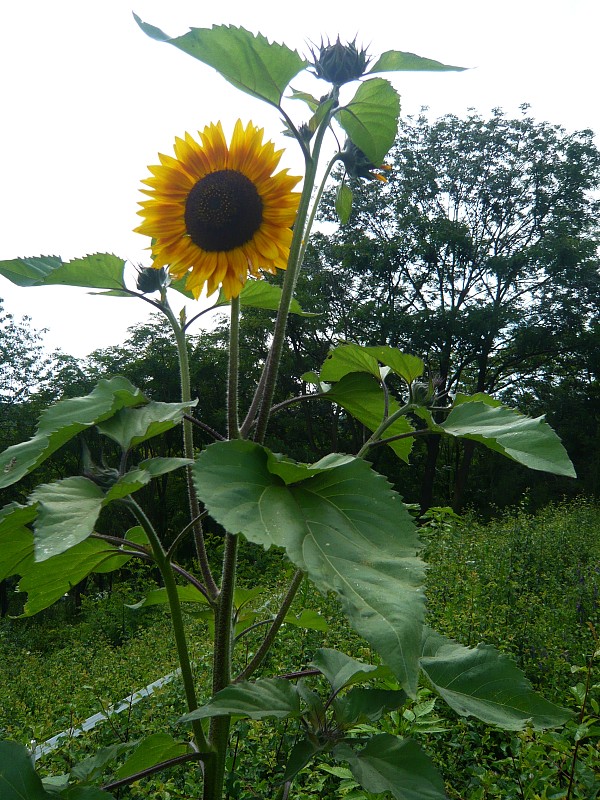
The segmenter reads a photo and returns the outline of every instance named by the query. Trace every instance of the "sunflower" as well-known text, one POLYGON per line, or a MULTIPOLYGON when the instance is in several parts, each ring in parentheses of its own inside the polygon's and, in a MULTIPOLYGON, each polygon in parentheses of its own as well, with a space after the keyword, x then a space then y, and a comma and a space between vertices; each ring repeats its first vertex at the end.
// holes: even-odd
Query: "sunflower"
POLYGON ((250 123, 245 127, 238 119, 228 148, 221 123, 208 125, 200 134, 201 144, 186 132, 184 139, 176 138, 174 147, 175 157, 159 154, 160 164, 149 167, 152 176, 142 182, 151 188, 142 190, 150 199, 140 203, 142 209, 137 213, 145 219, 135 231, 152 237, 153 268, 167 267, 175 280, 187 276, 186 287, 197 298, 206 283, 209 296, 221 285, 227 299, 238 296, 250 274, 259 278, 259 269, 275 274, 276 268, 286 269, 292 234, 291 227, 295 218, 300 195, 292 190, 301 178, 288 175, 285 169, 273 175, 283 151, 276 151, 272 142, 263 143, 263 130, 250 123))

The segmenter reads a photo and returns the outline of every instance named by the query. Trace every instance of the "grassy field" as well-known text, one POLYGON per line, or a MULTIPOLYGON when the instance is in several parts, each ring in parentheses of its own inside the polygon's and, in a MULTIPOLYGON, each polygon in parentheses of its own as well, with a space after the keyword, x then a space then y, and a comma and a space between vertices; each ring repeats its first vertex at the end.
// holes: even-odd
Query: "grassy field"
MULTIPOLYGON (((486 525, 469 518, 457 521, 442 513, 433 516, 423 532, 428 572, 429 622, 466 645, 486 641, 511 654, 545 697, 574 709, 574 721, 556 732, 508 734, 454 715, 423 686, 417 701, 402 714, 392 714, 383 722, 386 731, 414 735, 436 760, 445 775, 448 795, 453 800, 515 799, 524 800, 592 799, 600 796, 600 758, 598 748, 600 684, 600 653, 594 662, 591 654, 600 647, 594 631, 600 631, 600 509, 586 503, 550 508, 533 518, 520 509, 486 525)), ((176 658, 167 616, 161 609, 136 613, 122 606, 139 599, 148 575, 140 569, 126 585, 118 585, 112 594, 86 598, 77 612, 66 601, 33 619, 3 620, 0 625, 0 736, 25 743, 40 742, 90 716, 175 668, 176 658)), ((41 759, 38 766, 52 774, 62 773, 100 746, 131 741, 155 731, 170 731, 185 708, 181 686, 177 680, 79 739, 69 739, 53 753, 41 759)), ((256 800, 275 797, 274 787, 295 737, 293 726, 238 722, 233 732, 231 800, 256 800)), ((348 631, 334 603, 308 589, 299 593, 294 610, 318 609, 330 626, 326 633, 286 626, 266 670, 273 675, 305 666, 318 646, 339 647, 366 661, 372 659, 368 648, 348 631)), ((338 768, 327 765, 302 773, 290 797, 299 800, 327 798, 367 799, 338 768)), ((183 770, 155 777, 122 791, 121 798, 175 800, 198 797, 195 773, 183 770)), ((188 629, 199 687, 207 692, 209 654, 203 644, 204 624, 189 616, 188 629)), ((284 588, 277 555, 263 557, 257 577, 275 598, 284 588)), ((243 571, 247 586, 254 584, 252 563, 243 571)), ((176 733, 184 738, 187 730, 179 726, 176 733)), ((255 643, 248 637, 248 653, 255 643)))

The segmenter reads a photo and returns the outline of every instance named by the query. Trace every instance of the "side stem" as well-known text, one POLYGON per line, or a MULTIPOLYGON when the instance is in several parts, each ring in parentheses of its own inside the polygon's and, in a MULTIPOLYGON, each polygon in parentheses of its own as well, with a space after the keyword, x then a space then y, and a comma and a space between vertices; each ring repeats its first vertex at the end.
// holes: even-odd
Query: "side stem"
MULTIPOLYGON (((213 695, 231 683, 233 636, 233 613, 238 536, 226 533, 221 590, 215 614, 215 628, 213 666, 213 695)), ((224 717, 212 717, 209 732, 209 741, 215 753, 215 758, 206 764, 204 786, 203 800, 221 800, 223 790, 229 734, 231 719, 224 717)))
MULTIPOLYGON (((160 571, 166 590, 172 619, 172 623, 187 703, 189 712, 197 709, 198 705, 181 607, 173 570, 158 536, 151 522, 136 501, 129 497, 121 501, 131 512, 143 528, 148 537, 156 564, 160 571)), ((211 748, 204 734, 200 720, 195 720, 192 724, 197 745, 201 753, 211 753, 211 748)))

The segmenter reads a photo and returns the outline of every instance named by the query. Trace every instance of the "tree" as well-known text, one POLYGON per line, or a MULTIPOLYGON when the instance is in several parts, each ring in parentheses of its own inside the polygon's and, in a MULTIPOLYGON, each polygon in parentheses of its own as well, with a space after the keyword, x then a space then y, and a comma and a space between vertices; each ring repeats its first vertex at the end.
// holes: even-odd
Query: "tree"
MULTIPOLYGON (((369 183, 355 188, 351 223, 317 239, 309 255, 305 278, 299 289, 301 303, 309 294, 313 301, 312 309, 327 313, 327 329, 313 329, 313 337, 327 341, 343 338, 365 344, 386 343, 424 357, 442 402, 446 392, 492 392, 502 394, 529 377, 550 374, 554 361, 561 353, 572 352, 585 335, 600 298, 597 251, 599 202, 592 194, 600 184, 600 156, 589 130, 568 134, 560 126, 534 120, 523 105, 521 118, 510 119, 497 109, 488 120, 474 113, 462 120, 451 114, 431 123, 425 115, 403 121, 391 159, 393 167, 385 191, 369 183)), ((430 439, 420 503, 431 505, 440 441, 430 439)), ((465 442, 454 482, 454 506, 461 507, 474 444, 465 442)), ((329 193, 326 218, 334 219, 335 191, 329 193)))

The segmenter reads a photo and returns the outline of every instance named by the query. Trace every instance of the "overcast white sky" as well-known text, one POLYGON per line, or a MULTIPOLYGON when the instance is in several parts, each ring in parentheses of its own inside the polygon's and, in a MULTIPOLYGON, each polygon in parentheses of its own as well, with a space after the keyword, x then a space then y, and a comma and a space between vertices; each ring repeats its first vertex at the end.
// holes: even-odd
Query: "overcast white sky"
MULTIPOLYGON (((600 0, 381 0, 333 2, 310 0, 286 4, 280 0, 221 0, 215 3, 187 0, 4 0, 0 5, 0 107, 1 111, 0 260, 51 253, 69 259, 93 252, 112 252, 135 263, 148 263, 146 238, 132 232, 139 219, 136 215, 140 184, 159 151, 170 154, 174 137, 221 118, 229 134, 237 116, 266 128, 267 137, 286 145, 275 110, 235 90, 214 71, 171 46, 148 39, 135 24, 131 11, 175 37, 192 28, 224 23, 240 25, 307 53, 307 43, 326 37, 358 38, 374 56, 388 49, 405 50, 445 62, 474 68, 465 73, 407 73, 389 76, 401 94, 403 115, 414 113, 427 104, 435 117, 450 111, 462 116, 470 106, 486 114, 498 106, 513 114, 523 102, 531 103, 534 116, 564 125, 569 130, 591 128, 600 134, 600 105, 598 101, 600 0)), ((147 317, 148 307, 140 301, 89 296, 83 288, 17 288, 0 276, 0 293, 8 312, 31 315, 35 328, 47 327, 46 344, 76 355, 123 341, 128 326, 147 317)), ((286 152, 281 165, 298 169, 298 155, 286 152)), ((290 105, 299 121, 304 105, 290 105)))

